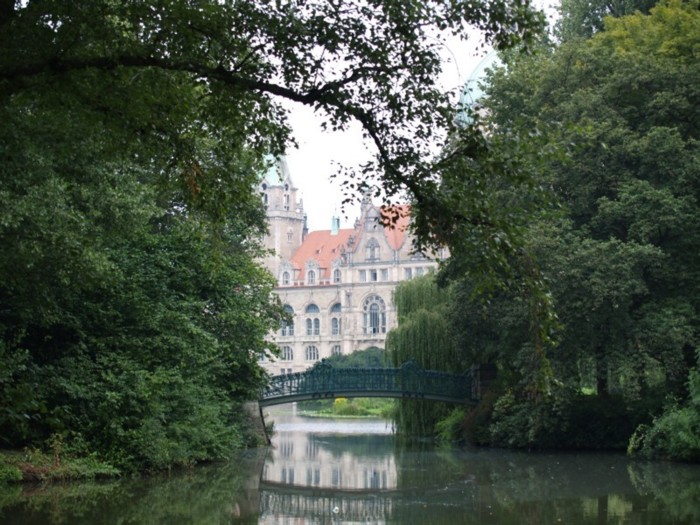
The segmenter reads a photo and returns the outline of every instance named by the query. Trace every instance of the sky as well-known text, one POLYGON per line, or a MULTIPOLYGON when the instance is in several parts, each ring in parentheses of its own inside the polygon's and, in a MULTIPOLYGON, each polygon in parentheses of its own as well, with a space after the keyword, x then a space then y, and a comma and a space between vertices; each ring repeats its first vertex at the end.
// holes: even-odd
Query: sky
MULTIPOLYGON (((298 104, 290 106, 290 120, 299 148, 287 152, 287 160, 292 179, 303 199, 310 231, 331 229, 331 218, 335 215, 340 216, 342 228, 350 228, 359 214, 359 205, 349 206, 341 210, 342 195, 339 182, 329 178, 335 172, 337 163, 347 166, 358 166, 371 157, 372 146, 363 141, 361 127, 357 124, 342 132, 324 132, 321 128, 322 119, 308 107, 298 104)), ((443 88, 454 91, 454 102, 456 107, 464 84, 491 48, 482 46, 483 37, 475 30, 467 41, 449 40, 443 50, 443 75, 439 80, 443 88)), ((535 4, 545 9, 551 24, 555 17, 555 6, 548 0, 535 0, 535 4)))
MULTIPOLYGON (((348 166, 357 166, 371 158, 372 146, 363 141, 361 127, 355 123, 346 131, 329 132, 321 129, 322 119, 314 113, 311 108, 297 104, 290 106, 290 120, 299 148, 287 151, 287 160, 292 180, 299 190, 308 218, 308 223, 310 231, 330 229, 332 216, 337 215, 341 220, 341 228, 350 228, 359 214, 359 206, 346 206, 344 213, 341 208, 342 196, 339 181, 331 180, 330 176, 337 171, 337 164, 348 166)), ((476 32, 468 42, 452 41, 444 48, 443 58, 445 62, 443 75, 440 80, 443 88, 454 91, 454 100, 456 108, 461 90, 471 73, 490 49, 476 51, 482 39, 476 32)))

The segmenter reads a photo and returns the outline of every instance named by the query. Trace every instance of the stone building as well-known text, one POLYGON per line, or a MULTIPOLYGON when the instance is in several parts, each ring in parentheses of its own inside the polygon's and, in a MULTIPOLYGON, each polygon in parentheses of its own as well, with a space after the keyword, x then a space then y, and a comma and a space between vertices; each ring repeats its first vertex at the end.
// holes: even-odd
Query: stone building
POLYGON ((321 359, 334 354, 343 354, 372 347, 383 348, 387 332, 396 325, 396 315, 393 303, 393 290, 399 282, 421 275, 436 268, 438 263, 412 251, 412 237, 408 234, 409 206, 392 207, 390 213, 399 217, 392 226, 385 226, 383 218, 389 214, 387 210, 376 206, 368 199, 363 199, 360 216, 352 228, 340 229, 340 218, 332 217, 330 230, 307 231, 304 209, 284 159, 279 159, 261 181, 259 189, 267 209, 270 231, 263 242, 275 252, 264 260, 264 264, 279 281, 275 291, 293 319, 273 336, 281 351, 280 358, 267 360, 261 364, 272 374, 289 373, 303 371, 321 359))

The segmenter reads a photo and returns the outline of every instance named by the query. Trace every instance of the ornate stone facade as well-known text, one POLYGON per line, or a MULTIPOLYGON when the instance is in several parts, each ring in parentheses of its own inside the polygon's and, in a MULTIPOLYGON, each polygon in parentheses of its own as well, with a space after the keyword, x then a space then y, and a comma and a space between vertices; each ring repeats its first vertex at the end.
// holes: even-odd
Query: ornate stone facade
POLYGON ((400 206, 387 210, 374 206, 369 199, 363 200, 360 215, 353 228, 339 229, 339 218, 332 218, 331 229, 307 232, 303 206, 284 160, 279 160, 259 185, 263 200, 267 204, 270 232, 264 244, 276 252, 265 260, 265 265, 279 281, 275 291, 294 321, 284 326, 273 338, 282 350, 279 359, 264 361, 263 366, 272 374, 291 373, 305 370, 321 359, 336 353, 347 353, 371 347, 383 348, 387 332, 396 325, 396 315, 393 303, 393 291, 398 283, 435 269, 438 263, 412 251, 412 237, 408 234, 409 206, 400 206), (399 216, 393 226, 384 226, 383 216, 390 214, 399 216))

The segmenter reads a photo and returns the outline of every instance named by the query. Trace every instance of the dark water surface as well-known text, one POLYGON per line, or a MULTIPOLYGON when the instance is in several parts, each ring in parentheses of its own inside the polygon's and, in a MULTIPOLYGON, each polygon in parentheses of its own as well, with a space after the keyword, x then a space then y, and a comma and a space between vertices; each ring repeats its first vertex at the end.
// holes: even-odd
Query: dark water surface
POLYGON ((272 413, 277 429, 272 448, 246 452, 233 464, 197 468, 184 472, 134 480, 42 486, 16 486, 0 488, 0 524, 198 524, 320 524, 343 523, 460 524, 626 524, 700 524, 700 466, 630 460, 620 454, 529 453, 497 450, 402 448, 397 445, 386 422, 366 420, 324 420, 299 417, 286 413, 272 413))

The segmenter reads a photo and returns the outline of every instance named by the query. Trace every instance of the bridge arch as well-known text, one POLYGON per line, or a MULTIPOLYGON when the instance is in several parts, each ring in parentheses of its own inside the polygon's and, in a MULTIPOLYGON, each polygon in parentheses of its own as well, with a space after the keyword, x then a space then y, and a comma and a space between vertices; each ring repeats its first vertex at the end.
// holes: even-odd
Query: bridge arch
POLYGON ((273 377, 268 386, 260 393, 259 404, 262 407, 315 399, 325 399, 341 397, 368 397, 413 398, 440 401, 459 404, 476 404, 479 399, 478 385, 474 380, 474 375, 472 369, 462 374, 455 374, 431 370, 425 370, 415 363, 410 361, 397 368, 335 368, 323 360, 307 371, 273 377))

